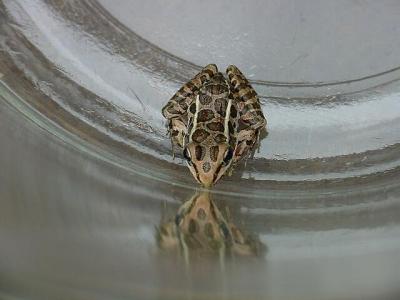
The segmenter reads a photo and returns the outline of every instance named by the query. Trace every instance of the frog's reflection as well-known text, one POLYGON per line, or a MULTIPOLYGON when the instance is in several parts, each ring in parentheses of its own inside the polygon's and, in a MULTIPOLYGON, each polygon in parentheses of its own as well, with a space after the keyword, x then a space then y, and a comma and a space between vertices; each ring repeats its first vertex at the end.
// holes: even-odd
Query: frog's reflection
POLYGON ((232 257, 244 256, 251 257, 260 257, 264 253, 266 249, 265 245, 260 242, 258 238, 241 230, 234 224, 229 215, 229 210, 225 209, 223 214, 212 199, 209 191, 202 191, 196 193, 191 199, 180 206, 175 216, 174 220, 170 220, 166 222, 162 221, 157 233, 157 240, 159 248, 170 253, 177 253, 183 256, 186 262, 188 262, 196 257, 217 256, 221 259, 232 257))

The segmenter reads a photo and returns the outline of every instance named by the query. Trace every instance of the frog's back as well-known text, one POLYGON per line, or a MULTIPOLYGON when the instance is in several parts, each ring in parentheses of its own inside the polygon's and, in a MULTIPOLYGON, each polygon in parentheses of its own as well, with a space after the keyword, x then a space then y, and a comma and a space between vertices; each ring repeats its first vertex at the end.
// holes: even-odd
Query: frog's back
POLYGON ((229 89, 229 84, 227 80, 221 72, 218 72, 212 77, 204 83, 203 87, 201 89, 202 91, 206 91, 212 95, 218 96, 221 97, 225 95, 227 96, 229 93, 230 87, 229 89))
POLYGON ((199 91, 197 100, 191 105, 189 114, 193 122, 189 122, 189 131, 194 133, 192 136, 193 140, 204 145, 213 145, 225 142, 229 142, 234 148, 234 143, 236 142, 234 129, 237 124, 237 111, 236 106, 232 100, 232 95, 228 81, 225 78, 222 73, 219 72, 207 81, 206 81, 199 91), (226 116, 227 111, 229 115, 226 116))

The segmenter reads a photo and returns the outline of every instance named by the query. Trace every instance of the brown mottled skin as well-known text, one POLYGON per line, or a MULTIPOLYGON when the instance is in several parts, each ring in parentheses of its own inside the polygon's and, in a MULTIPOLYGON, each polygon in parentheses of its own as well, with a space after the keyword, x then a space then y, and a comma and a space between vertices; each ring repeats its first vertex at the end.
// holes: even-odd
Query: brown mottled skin
POLYGON ((189 262, 191 257, 209 255, 222 254, 226 257, 237 256, 259 256, 266 251, 266 246, 260 242, 257 237, 246 233, 241 230, 230 220, 225 218, 210 196, 208 191, 197 193, 188 201, 181 205, 173 221, 164 222, 160 226, 158 231, 157 240, 159 247, 163 250, 170 252, 181 252, 189 262))
POLYGON ((253 152, 258 141, 260 132, 266 126, 266 120, 263 114, 257 94, 239 69, 232 65, 227 68, 227 78, 219 72, 215 64, 210 64, 205 67, 192 79, 180 88, 176 94, 169 100, 162 110, 162 114, 168 121, 168 128, 173 146, 181 147, 189 168, 196 180, 204 186, 209 187, 216 183, 228 170, 232 170, 239 161, 253 152))

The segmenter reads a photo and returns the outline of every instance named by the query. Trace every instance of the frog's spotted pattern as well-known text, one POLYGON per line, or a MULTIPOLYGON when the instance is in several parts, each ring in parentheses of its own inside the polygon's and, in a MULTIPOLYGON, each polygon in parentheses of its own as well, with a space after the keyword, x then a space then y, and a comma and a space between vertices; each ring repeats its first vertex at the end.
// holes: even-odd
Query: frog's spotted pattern
POLYGON ((195 152, 196 158, 199 162, 200 161, 204 159, 205 151, 204 147, 197 145, 195 148, 195 152))
POLYGON ((231 219, 224 216, 210 197, 208 192, 203 192, 194 196, 188 201, 181 205, 175 217, 175 221, 170 221, 161 225, 158 232, 158 243, 161 249, 175 251, 182 254, 188 264, 191 259, 205 255, 221 255, 220 259, 236 256, 260 256, 265 250, 265 246, 254 236, 246 233, 242 231, 233 223, 231 219))
POLYGON ((198 112, 197 118, 197 122, 206 122, 212 120, 213 120, 214 116, 214 112, 210 109, 203 109, 198 112))
POLYGON ((216 162, 218 157, 219 151, 219 147, 217 146, 212 146, 210 149, 210 157, 213 162, 216 162))
POLYGON ((192 136, 192 140, 198 143, 202 143, 203 141, 209 137, 210 133, 203 129, 198 129, 194 131, 192 136))
POLYGON ((224 131, 224 125, 222 121, 214 121, 216 122, 211 122, 207 124, 207 128, 213 131, 225 132, 224 131))
POLYGON ((232 169, 237 162, 254 151, 261 130, 265 128, 266 122, 256 93, 239 69, 232 65, 227 68, 227 78, 219 72, 215 64, 209 64, 191 80, 179 89, 177 93, 172 97, 162 110, 163 115, 168 119, 168 127, 172 143, 184 149, 184 155, 187 160, 188 166, 196 180, 208 187, 217 182, 225 172, 232 169))
MULTIPOLYGON (((199 99, 201 104, 203 105, 207 105, 211 103, 212 99, 210 96, 206 95, 201 95, 199 99)), ((195 104, 194 107, 196 107, 195 104)))
POLYGON ((202 167, 204 172, 206 173, 210 171, 211 170, 211 166, 209 162, 204 162, 202 167))

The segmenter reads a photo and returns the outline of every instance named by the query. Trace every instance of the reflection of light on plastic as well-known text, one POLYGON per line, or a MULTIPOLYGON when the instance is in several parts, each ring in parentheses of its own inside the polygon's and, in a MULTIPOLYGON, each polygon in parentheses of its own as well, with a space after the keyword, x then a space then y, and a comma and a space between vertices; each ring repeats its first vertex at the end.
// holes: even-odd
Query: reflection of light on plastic
POLYGON ((163 0, 140 2, 120 0, 97 0, 114 16, 133 31, 164 50, 188 61, 201 65, 216 63, 223 68, 233 63, 246 73, 254 73, 256 79, 273 80, 288 82, 310 81, 314 82, 342 80, 361 77, 370 74, 373 69, 383 71, 400 64, 398 53, 400 46, 400 39, 394 38, 400 31, 398 19, 398 7, 396 3, 387 4, 390 8, 383 6, 376 2, 370 2, 361 6, 355 1, 346 2, 336 1, 326 3, 318 1, 308 1, 304 3, 292 1, 259 1, 221 0, 217 3, 211 0, 199 1, 174 1, 165 7, 163 0), (253 64, 258 67, 248 72, 253 64), (385 14, 385 20, 380 19, 385 14))
MULTIPOLYGON (((161 77, 152 76, 148 73, 138 70, 134 63, 125 57, 121 57, 117 52, 128 49, 112 49, 101 43, 92 35, 84 34, 75 27, 65 23, 42 3, 38 1, 19 0, 15 2, 11 1, 6 3, 11 12, 25 24, 22 30, 38 48, 68 76, 81 85, 118 106, 135 113, 158 132, 165 131, 164 121, 159 109, 180 86, 176 84, 161 77), (40 29, 41 35, 35 33, 35 25, 40 29)), ((391 145, 399 141, 396 132, 400 131, 400 122, 395 122, 400 116, 400 107, 399 94, 391 94, 345 104, 338 102, 329 107, 298 104, 287 102, 287 105, 266 99, 263 108, 268 120, 268 129, 270 133, 267 139, 263 140, 261 150, 256 157, 277 158, 281 153, 287 158, 306 158, 343 155, 380 148, 384 145, 391 145), (394 125, 389 132, 384 124, 390 122, 394 125), (293 149, 292 140, 296 141, 297 147, 293 149), (296 150, 288 153, 288 149, 296 150), (332 144, 333 139, 338 142, 332 144)), ((249 75, 255 74, 255 65, 251 64, 249 75)))
POLYGON ((224 1, 209 5, 208 1, 176 3, 154 10, 156 1, 136 2, 123 0, 53 1, 4 0, 4 19, 0 31, 2 75, 0 86, 0 141, 7 141, 0 148, 0 219, 0 257, 8 257, 2 264, 7 284, 29 294, 62 294, 84 290, 86 296, 92 292, 131 298, 141 293, 151 299, 172 292, 171 299, 199 294, 213 298, 250 298, 287 299, 291 298, 322 299, 327 295, 340 299, 365 298, 395 292, 399 282, 399 153, 400 111, 399 74, 394 59, 399 40, 375 34, 385 27, 397 30, 397 11, 387 4, 302 3, 268 2, 238 3, 226 9, 224 1), (269 249, 264 259, 256 262, 231 260, 221 270, 208 260, 191 274, 179 262, 160 257, 154 237, 164 207, 175 212, 198 186, 179 159, 172 161, 160 108, 201 65, 215 61, 223 72, 225 64, 237 64, 254 83, 262 98, 269 131, 256 158, 238 167, 230 178, 224 178, 214 189, 220 209, 243 232, 259 236, 269 249), (214 12, 219 14, 201 29, 197 23, 214 12), (251 18, 255 6, 260 14, 269 14, 271 18, 251 18), (145 38, 149 35, 158 48, 134 34, 135 29, 145 38), (185 9, 207 5, 208 11, 197 9, 185 15, 185 9), (260 22, 267 22, 262 31, 254 27, 260 22), (169 21, 180 25, 179 29, 167 26, 169 21), (259 40, 257 35, 269 34, 269 39, 259 40), (241 18, 225 19, 239 13, 241 18), (378 38, 364 40, 365 34, 378 38), (162 14, 158 19, 147 15, 162 14), (121 25, 124 21, 133 31, 121 25), (176 13, 183 18, 170 18, 176 13), (192 31, 189 38, 182 33, 192 31), (352 52, 343 51, 351 45, 352 52), (327 45, 331 51, 322 51, 327 45))
POLYGON ((268 254, 268 257, 273 260, 292 260, 313 259, 330 258, 340 256, 352 256, 365 255, 373 253, 380 253, 396 251, 400 248, 400 241, 397 237, 400 233, 400 226, 394 226, 392 227, 380 228, 373 230, 366 230, 360 229, 356 230, 346 229, 331 230, 328 235, 326 231, 301 232, 296 232, 295 234, 279 235, 270 234, 260 237, 263 241, 267 242, 271 250, 268 254), (331 247, 333 243, 336 247, 331 247))
MULTIPOLYGON (((82 34, 73 27, 61 22, 54 13, 39 1, 35 0, 33 1, 19 0, 17 2, 28 16, 23 22, 30 25, 23 28, 24 32, 36 46, 40 48, 49 59, 57 64, 65 73, 69 77, 81 85, 102 97, 108 99, 112 102, 133 111, 138 111, 142 110, 143 115, 142 106, 135 95, 128 91, 133 90, 139 95, 142 94, 143 87, 148 85, 155 78, 147 77, 143 78, 143 72, 138 76, 138 71, 123 58, 119 58, 115 53, 111 53, 90 36, 82 34), (36 26, 44 36, 35 34, 34 28, 36 26)), ((145 96, 146 106, 151 104, 151 99, 160 99, 160 93, 145 96)), ((11 11, 17 14, 21 8, 10 3, 11 11)), ((153 114, 146 116, 149 120, 153 119, 153 114)), ((158 111, 154 116, 160 115, 158 111)), ((157 109, 159 104, 157 101, 157 109)), ((154 111, 155 107, 151 110, 154 111)))
POLYGON ((366 128, 376 126, 382 123, 382 115, 385 122, 391 122, 400 118, 400 92, 366 99, 368 101, 361 101, 347 104, 339 103, 331 107, 306 105, 289 105, 285 106, 274 103, 269 103, 267 98, 264 110, 268 117, 268 126, 271 131, 283 129, 290 129, 295 130, 299 128, 302 130, 308 130, 313 129, 329 131, 330 127, 335 127, 346 131, 366 129, 366 128))

